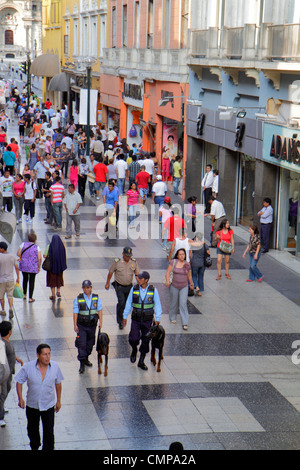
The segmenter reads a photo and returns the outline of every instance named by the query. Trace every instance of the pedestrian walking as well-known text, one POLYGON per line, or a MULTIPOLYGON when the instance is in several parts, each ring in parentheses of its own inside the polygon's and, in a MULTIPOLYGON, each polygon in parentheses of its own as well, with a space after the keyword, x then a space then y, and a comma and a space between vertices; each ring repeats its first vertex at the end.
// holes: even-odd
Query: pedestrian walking
POLYGON ((122 254, 122 258, 116 258, 110 267, 109 270, 105 287, 106 290, 109 290, 111 278, 112 278, 114 274, 114 280, 112 284, 115 289, 118 300, 116 308, 116 320, 118 324, 120 329, 123 329, 123 314, 127 299, 130 291, 132 287, 133 277, 139 274, 139 267, 136 259, 132 257, 132 247, 125 247, 122 254))
POLYGON ((36 243, 37 237, 35 233, 28 233, 28 242, 23 242, 20 246, 17 255, 19 258, 19 269, 22 273, 23 277, 23 287, 24 299, 26 299, 28 283, 29 283, 29 303, 34 302, 33 295, 35 283, 36 274, 40 272, 42 261, 41 249, 36 243))
POLYGON ((134 228, 134 221, 136 217, 139 203, 139 193, 137 189, 137 186, 135 182, 132 182, 129 187, 129 189, 126 194, 127 198, 127 208, 129 223, 129 228, 134 228))
POLYGON ((62 381, 64 378, 57 362, 51 360, 51 347, 47 344, 43 343, 37 346, 36 353, 37 359, 31 361, 24 365, 15 377, 18 400, 18 406, 25 410, 25 402, 22 394, 23 384, 27 383, 26 413, 27 421, 27 431, 30 442, 30 446, 32 450, 38 450, 41 444, 41 440, 39 428, 40 419, 42 421, 43 433, 43 450, 54 450, 55 439, 54 436, 54 423, 55 413, 59 412, 61 408, 62 381))
POLYGON ((217 248, 217 265, 218 275, 216 280, 220 280, 222 276, 221 271, 222 260, 224 256, 225 262, 225 277, 230 280, 232 278, 229 274, 230 258, 231 254, 234 254, 235 249, 234 242, 234 231, 230 228, 230 224, 228 218, 222 222, 220 229, 216 232, 217 248))
POLYGON ((12 377, 15 372, 15 365, 16 361, 23 366, 23 361, 16 355, 14 346, 10 340, 12 333, 12 323, 8 321, 2 321, 0 324, 0 335, 4 343, 5 347, 6 355, 9 365, 10 373, 7 379, 1 384, 0 389, 0 427, 5 427, 6 423, 4 419, 5 415, 5 411, 4 406, 8 395, 11 389, 12 381, 12 377))
POLYGON ((12 185, 14 203, 15 209, 15 213, 17 221, 17 225, 18 224, 22 222, 22 215, 25 198, 25 182, 21 174, 17 174, 14 181, 12 185))
POLYGON ((247 252, 249 252, 249 277, 246 282, 254 282, 256 278, 259 283, 263 280, 263 275, 260 271, 257 266, 261 253, 261 240, 259 236, 259 228, 255 225, 250 225, 249 228, 250 237, 249 242, 243 254, 243 258, 245 258, 247 252))
POLYGON ((183 329, 188 331, 189 314, 187 304, 189 288, 193 291, 193 284, 190 264, 186 259, 186 250, 183 247, 176 252, 174 259, 170 261, 166 274, 166 286, 170 288, 170 294, 171 300, 169 312, 169 318, 171 322, 175 324, 178 311, 180 313, 183 329), (171 272, 173 273, 172 282, 170 278, 171 272))
POLYGON ((197 296, 201 296, 204 289, 204 275, 206 267, 205 264, 205 258, 206 254, 210 256, 209 246, 204 242, 202 233, 196 233, 193 239, 191 255, 191 269, 192 273, 193 285, 197 296))
POLYGON ((63 272, 67 269, 66 256, 66 252, 65 247, 61 239, 58 234, 54 234, 52 238, 51 242, 46 248, 44 255, 45 260, 49 255, 50 261, 50 265, 51 267, 49 271, 47 271, 46 282, 47 287, 51 287, 51 293, 50 300, 55 300, 55 288, 57 297, 60 298, 61 294, 60 290, 64 283, 63 276, 63 272))
POLYGON ((102 304, 99 295, 92 293, 92 284, 90 280, 84 280, 82 284, 83 293, 80 293, 73 302, 73 312, 74 330, 77 335, 75 345, 78 350, 78 355, 77 357, 80 363, 79 373, 81 374, 85 371, 85 366, 91 367, 92 365, 88 358, 92 352, 93 347, 95 343, 95 334, 97 325, 99 321, 99 327, 101 330, 103 321, 102 304))
POLYGON ((144 361, 146 356, 149 351, 149 341, 146 336, 150 329, 155 316, 155 324, 159 325, 161 317, 162 311, 161 303, 157 289, 153 285, 149 285, 150 274, 144 271, 136 276, 137 284, 132 287, 128 296, 123 314, 123 325, 126 326, 127 322, 127 318, 132 310, 131 321, 131 327, 128 340, 132 348, 130 359, 131 363, 135 363, 137 355, 137 348, 141 340, 140 348, 139 346, 140 357, 137 366, 143 370, 149 370, 144 361))
POLYGON ((24 177, 25 184, 24 205, 24 214, 26 217, 26 222, 32 223, 35 215, 35 203, 37 190, 37 186, 36 184, 31 178, 30 174, 25 174, 24 177))
POLYGON ((6 316, 5 305, 5 294, 7 295, 9 306, 9 318, 13 318, 13 294, 15 282, 14 281, 14 269, 16 273, 16 282, 19 283, 19 269, 17 257, 7 252, 8 246, 6 242, 0 242, 0 300, 2 311, 1 309, 0 315, 6 316))
POLYGON ((62 203, 64 196, 64 187, 62 183, 61 182, 61 177, 57 175, 54 179, 54 183, 52 184, 50 188, 51 196, 51 203, 53 211, 55 222, 58 229, 62 228, 62 203))
POLYGON ((74 223, 76 236, 79 237, 80 235, 80 205, 82 204, 82 200, 81 196, 75 189, 74 184, 69 184, 68 191, 63 200, 63 203, 66 210, 66 234, 65 238, 68 239, 72 238, 72 222, 74 223))

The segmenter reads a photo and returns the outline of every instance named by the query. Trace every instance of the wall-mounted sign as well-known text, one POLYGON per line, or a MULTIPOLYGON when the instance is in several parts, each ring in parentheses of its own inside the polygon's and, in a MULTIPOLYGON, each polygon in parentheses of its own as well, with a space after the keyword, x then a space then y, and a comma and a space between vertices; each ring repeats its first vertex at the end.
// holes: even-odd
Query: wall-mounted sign
POLYGON ((140 82, 132 80, 124 79, 124 88, 123 99, 124 103, 128 105, 135 106, 142 109, 143 108, 144 86, 144 82, 140 82))
POLYGON ((296 129, 292 129, 267 123, 264 123, 263 130, 263 160, 292 171, 300 172, 300 132, 296 129))

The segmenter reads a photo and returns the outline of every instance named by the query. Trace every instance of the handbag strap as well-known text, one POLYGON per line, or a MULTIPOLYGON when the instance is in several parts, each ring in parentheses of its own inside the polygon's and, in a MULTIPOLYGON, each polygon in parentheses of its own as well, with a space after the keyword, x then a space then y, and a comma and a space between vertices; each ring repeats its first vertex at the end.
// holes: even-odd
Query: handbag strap
POLYGON ((35 244, 33 242, 31 245, 27 247, 23 250, 22 250, 20 258, 21 260, 22 255, 35 244))

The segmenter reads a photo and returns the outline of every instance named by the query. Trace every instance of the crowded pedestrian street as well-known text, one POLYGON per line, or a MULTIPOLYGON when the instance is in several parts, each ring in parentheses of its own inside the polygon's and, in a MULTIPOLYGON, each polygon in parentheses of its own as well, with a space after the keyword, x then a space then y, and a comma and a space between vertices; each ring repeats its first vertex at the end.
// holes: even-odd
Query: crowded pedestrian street
MULTIPOLYGON (((55 416, 55 450, 167 450, 172 442, 181 442, 185 450, 298 449, 300 436, 300 387, 299 364, 300 326, 299 262, 290 255, 271 250, 260 258, 260 268, 264 274, 262 282, 248 282, 248 260, 242 257, 250 237, 247 232, 234 226, 235 250, 230 262, 230 279, 224 276, 217 281, 217 254, 215 248, 210 248, 212 266, 206 269, 203 294, 188 297, 188 329, 183 329, 179 315, 176 321, 169 321, 170 293, 163 281, 168 265, 167 254, 159 238, 151 237, 149 224, 148 239, 134 237, 135 232, 120 223, 116 238, 100 237, 102 197, 91 197, 87 186, 83 203, 80 207, 80 236, 74 232, 66 238, 66 212, 63 207, 61 228, 45 223, 46 211, 44 198, 36 199, 34 218, 27 222, 23 214, 7 251, 16 256, 21 244, 27 241, 28 233, 35 232, 42 255, 55 234, 59 236, 65 247, 67 267, 59 295, 53 295, 46 283, 46 271, 42 269, 36 275, 33 300, 13 299, 13 315, 8 315, 7 298, 5 308, 7 316, 2 316, 2 321, 10 319, 12 326, 11 340, 17 355, 25 364, 35 359, 37 346, 43 342, 51 346, 51 359, 57 362, 64 378, 62 382, 61 410, 55 416), (128 340, 131 313, 125 326, 117 325, 116 316, 117 295, 113 286, 105 287, 110 266, 121 257, 126 246, 138 264, 140 272, 149 272, 150 282, 158 291, 162 309, 160 322, 166 333, 160 372, 150 363, 150 352, 145 356, 146 371, 130 360, 131 348, 128 340), (73 318, 73 300, 81 293, 83 280, 90 280, 93 292, 101 298, 103 316, 101 332, 107 333, 110 338, 107 375, 98 374, 97 355, 95 346, 88 360, 94 365, 79 373, 73 318)), ((5 426, 0 428, 0 450, 29 450, 25 410, 19 407, 14 377, 11 390, 5 402, 5 426)), ((172 184, 167 183, 167 195, 173 203, 183 204, 180 195, 174 195, 172 184)), ((17 122, 8 124, 7 137, 19 139, 17 122)), ((208 219, 203 218, 205 240, 209 246, 210 224, 208 219)), ((26 161, 24 146, 20 145, 22 171, 26 161)), ((151 209, 151 198, 146 198, 146 208, 151 209)), ((66 191, 70 181, 67 177, 63 183, 66 191)), ((15 373, 19 372, 21 365, 17 363, 15 373)))

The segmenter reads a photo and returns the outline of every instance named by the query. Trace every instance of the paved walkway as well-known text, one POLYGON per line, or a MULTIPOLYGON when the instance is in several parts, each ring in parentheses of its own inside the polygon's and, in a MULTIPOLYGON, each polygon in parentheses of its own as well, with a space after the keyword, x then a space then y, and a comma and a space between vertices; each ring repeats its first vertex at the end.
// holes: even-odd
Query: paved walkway
MULTIPOLYGON (((97 237, 96 228, 100 218, 96 214, 96 201, 87 196, 82 210, 82 229, 80 239, 65 240, 68 268, 64 275, 65 286, 61 289, 62 297, 54 302, 49 301, 50 289, 46 288, 44 270, 37 277, 33 304, 20 300, 14 300, 13 340, 17 354, 25 362, 34 359, 36 346, 41 342, 50 343, 52 350, 52 358, 58 362, 64 375, 61 411, 57 414, 55 427, 56 449, 72 450, 133 449, 166 450, 172 441, 181 441, 187 450, 215 449, 299 449, 300 435, 300 385, 299 366, 292 362, 293 342, 300 339, 299 274, 286 267, 268 254, 260 259, 260 268, 265 276, 262 284, 245 282, 248 276, 248 262, 241 257, 246 243, 237 237, 237 249, 231 261, 231 280, 216 281, 216 255, 213 249, 213 266, 205 272, 205 292, 201 298, 189 298, 190 319, 188 332, 183 331, 180 320, 174 326, 168 319, 169 293, 161 283, 168 263, 158 240, 134 240, 130 238, 102 241, 97 237), (121 254, 125 245, 131 245, 142 270, 150 271, 151 280, 159 290, 163 306, 162 324, 167 332, 161 373, 157 373, 147 356, 148 371, 144 372, 129 361, 130 349, 128 342, 129 325, 120 332, 115 321, 116 296, 112 288, 108 292, 104 289, 108 268, 113 259, 121 254), (82 279, 92 279, 95 291, 100 294, 104 308, 104 331, 110 335, 109 376, 97 375, 96 353, 91 354, 94 367, 79 376, 72 317, 72 300, 80 292, 82 279)), ((7 400, 6 428, 0 429, 0 449, 29 450, 25 412, 17 407, 17 397, 14 386, 7 400)), ((36 214, 32 228, 36 232, 42 252, 55 232, 43 222, 45 212, 42 200, 38 200, 36 214)), ((24 222, 18 227, 9 251, 15 253, 31 228, 24 222)), ((14 128, 9 130, 9 136, 16 135, 14 128)), ((65 217, 61 234, 65 236, 65 217)))

